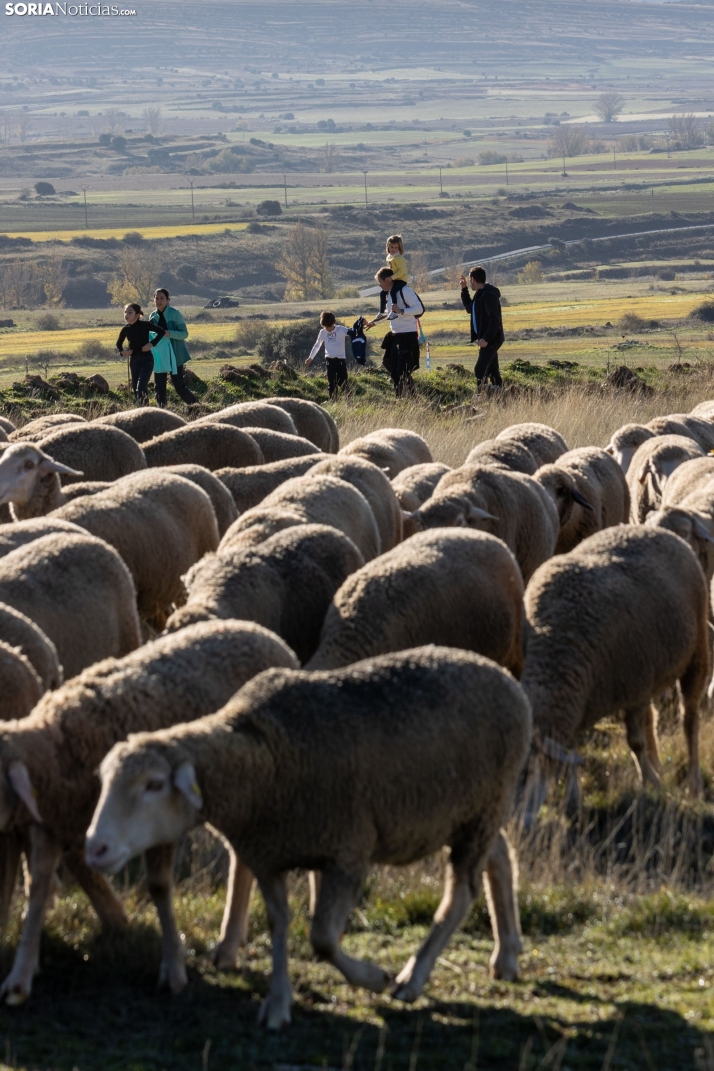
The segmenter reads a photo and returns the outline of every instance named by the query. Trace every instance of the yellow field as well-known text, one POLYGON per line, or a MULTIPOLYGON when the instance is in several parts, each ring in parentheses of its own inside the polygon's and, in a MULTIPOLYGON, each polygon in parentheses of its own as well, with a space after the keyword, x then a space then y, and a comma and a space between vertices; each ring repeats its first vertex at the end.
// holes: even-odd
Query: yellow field
POLYGON ((4 232, 0 233, 9 238, 26 238, 38 243, 47 242, 67 242, 76 237, 88 237, 100 239, 116 238, 121 240, 127 232, 138 233, 146 239, 162 239, 223 232, 224 230, 238 231, 246 229, 248 223, 231 223, 229 224, 199 224, 138 227, 124 226, 120 228, 59 230, 4 232))
MULTIPOLYGON (((116 327, 98 327, 52 331, 32 331, 17 333, 0 333, 0 358, 13 355, 22 356, 33 354, 43 350, 49 350, 60 353, 73 352, 83 343, 89 341, 98 341, 110 348, 114 348, 122 323, 121 314, 118 309, 116 327)), ((220 323, 190 326, 190 339, 217 342, 229 340, 235 336, 236 323, 220 323)))

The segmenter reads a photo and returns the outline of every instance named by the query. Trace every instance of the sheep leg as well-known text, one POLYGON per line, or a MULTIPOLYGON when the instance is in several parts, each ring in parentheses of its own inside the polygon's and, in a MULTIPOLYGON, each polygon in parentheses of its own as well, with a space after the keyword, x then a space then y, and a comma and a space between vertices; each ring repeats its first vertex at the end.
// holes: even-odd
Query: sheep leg
POLYGON ((658 774, 661 775, 661 764, 657 728, 658 713, 654 703, 650 703, 646 720, 645 729, 645 745, 648 757, 652 765, 658 774))
POLYGON ((286 886, 285 873, 258 878, 259 887, 264 899, 271 930, 273 971, 271 976, 268 994, 261 1007, 258 1021, 270 1029, 277 1029, 291 1022, 290 1009, 292 1002, 292 993, 288 971, 287 944, 290 915, 286 886))
POLYGON ((65 853, 64 860, 70 872, 85 892, 104 927, 111 929, 119 929, 127 925, 127 917, 121 902, 105 877, 97 872, 90 869, 86 863, 83 850, 73 849, 65 853))
MULTIPOLYGON (((476 892, 469 880, 469 873, 461 867, 456 871, 450 860, 446 868, 444 893, 439 907, 435 913, 431 930, 415 956, 411 957, 397 978, 392 995, 397 999, 412 1003, 418 998, 432 971, 437 959, 458 927, 465 919, 476 892)), ((481 866, 475 868, 473 877, 477 878, 484 868, 481 860, 481 866)))
POLYGON ((255 879, 251 871, 241 862, 231 846, 226 844, 229 855, 229 873, 225 908, 218 942, 213 955, 213 962, 218 969, 235 968, 237 960, 238 949, 247 942, 249 907, 255 879))
POLYGON ((332 867, 323 872, 310 935, 312 946, 319 957, 332 963, 344 976, 350 984, 379 993, 385 989, 388 983, 388 975, 380 968, 368 961, 354 959, 342 951, 340 943, 348 916, 358 899, 365 877, 364 872, 356 875, 332 867))
POLYGON ((679 681, 683 704, 683 725, 688 751, 688 793, 695 798, 699 797, 702 792, 702 783, 699 753, 699 707, 709 668, 708 636, 706 637, 679 681))
POLYGON ((48 832, 34 824, 31 828, 30 872, 31 881, 27 914, 12 969, 0 988, 0 995, 9 1005, 20 1005, 30 996, 33 977, 39 969, 40 940, 47 902, 50 894, 55 871, 62 853, 61 847, 48 832))
POLYGON ((633 754, 639 770, 643 784, 659 788, 660 780, 658 772, 650 760, 647 747, 647 722, 651 720, 650 703, 647 702, 625 709, 625 720, 627 741, 633 754))
POLYGON ((318 898, 320 893, 322 877, 320 871, 308 871, 309 906, 308 909, 310 918, 314 918, 318 898))
POLYGON ((175 852, 175 843, 154 846, 145 852, 148 889, 156 908, 160 923, 162 936, 162 955, 158 983, 159 987, 167 986, 172 993, 179 993, 188 983, 184 959, 184 948, 176 926, 172 901, 173 879, 173 868, 175 852))
POLYGON ((24 845, 24 838, 16 831, 0 834, 0 854, 2 861, 0 884, 0 933, 4 932, 6 928, 17 882, 20 860, 24 845))
POLYGON ((517 859, 504 831, 500 830, 491 847, 484 873, 484 887, 495 943, 489 965, 491 978, 515 981, 518 977, 518 955, 523 951, 517 895, 517 859))

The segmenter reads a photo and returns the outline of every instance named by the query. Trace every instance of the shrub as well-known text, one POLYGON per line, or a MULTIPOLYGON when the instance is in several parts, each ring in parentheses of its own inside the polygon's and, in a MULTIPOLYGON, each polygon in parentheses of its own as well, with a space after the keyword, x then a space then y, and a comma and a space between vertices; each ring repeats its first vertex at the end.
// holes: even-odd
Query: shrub
POLYGON ((453 161, 453 167, 457 168, 473 166, 475 162, 473 158, 467 157, 459 157, 453 161))
POLYGON ((268 365, 277 360, 285 361, 291 368, 302 369, 320 328, 318 319, 289 325, 281 328, 264 327, 256 346, 256 351, 263 365, 268 365))
POLYGON ((197 269, 194 265, 186 264, 182 264, 177 267, 176 273, 179 278, 184 281, 195 282, 197 278, 197 269))
POLYGON ((493 151, 485 151, 478 154, 478 161, 480 165, 490 165, 505 164, 507 161, 507 156, 493 151))
POLYGON ((278 216, 282 214, 282 209, 279 200, 264 200, 259 203, 256 208, 256 214, 262 216, 278 216))
POLYGON ((126 151, 127 143, 127 139, 119 135, 111 138, 111 148, 118 153, 123 153, 126 151))
POLYGON ((53 313, 44 313, 38 317, 37 322, 38 329, 44 331, 53 331, 61 329, 61 324, 58 318, 53 313))
POLYGON ((140 246, 144 241, 144 239, 140 232, 134 231, 130 231, 125 234, 122 241, 127 245, 132 246, 140 246))
POLYGON ((701 304, 694 309, 689 314, 689 318, 695 319, 709 323, 714 322, 714 302, 709 301, 701 304))
POLYGON ((629 312, 623 315, 618 322, 620 329, 626 332, 639 332, 647 329, 649 323, 635 313, 629 312))
POLYGON ((238 353, 243 354, 254 352, 263 334, 266 330, 265 325, 255 321, 249 320, 245 320, 238 325, 235 336, 235 341, 238 347, 238 353))
POLYGON ((518 282, 522 284, 538 283, 543 281, 543 275, 541 261, 534 260, 527 263, 523 269, 518 274, 518 282))
POLYGON ((45 181, 39 181, 35 183, 34 188, 38 196, 50 196, 56 193, 54 186, 50 183, 45 181))
POLYGON ((111 134, 107 133, 101 133, 99 137, 98 141, 101 146, 108 147, 111 145, 112 138, 111 134))
POLYGON ((253 171, 255 167, 254 161, 249 156, 244 156, 239 152, 234 152, 232 148, 224 148, 207 162, 208 169, 214 172, 231 173, 248 173, 253 171))

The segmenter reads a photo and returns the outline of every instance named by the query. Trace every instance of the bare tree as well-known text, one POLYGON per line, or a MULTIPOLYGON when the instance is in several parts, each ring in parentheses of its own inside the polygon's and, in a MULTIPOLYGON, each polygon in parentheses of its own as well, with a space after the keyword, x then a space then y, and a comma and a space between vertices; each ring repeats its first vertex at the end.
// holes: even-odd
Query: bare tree
POLYGON ((29 113, 22 111, 15 113, 15 128, 21 143, 24 144, 27 138, 29 132, 30 122, 30 117, 29 113))
POLYGON ((131 302, 145 303, 149 301, 157 285, 158 277, 162 267, 161 257, 149 242, 121 249, 118 259, 118 273, 110 280, 108 287, 113 303, 121 305, 131 302))
POLYGON ((65 263, 57 255, 49 258, 39 269, 39 273, 47 305, 51 307, 60 307, 64 304, 63 293, 69 278, 65 263))
POLYGON ((321 151, 322 155, 322 170, 326 173, 332 173, 336 171, 339 158, 339 152, 336 146, 332 143, 326 143, 321 151))
POLYGON ((120 130, 123 113, 115 108, 110 108, 105 110, 102 116, 102 121, 103 131, 114 135, 120 130))
POLYGON ((683 149, 690 149, 701 145, 703 138, 699 121, 693 113, 673 114, 669 120, 669 130, 674 140, 683 149))
POLYGON ((625 103, 625 98, 619 93, 615 91, 605 91, 597 98, 595 106, 596 113, 603 122, 612 122, 620 115, 625 103))
POLYGON ((163 128, 163 115, 161 107, 146 107, 143 112, 143 119, 146 126, 147 132, 154 136, 158 136, 161 132, 163 128))
POLYGON ((287 284, 285 294, 285 300, 304 300, 332 296, 333 290, 327 254, 328 234, 325 228, 306 227, 301 222, 294 226, 275 268, 285 277, 287 284))
POLYGON ((12 112, 6 110, 0 111, 0 129, 2 133, 2 139, 3 143, 8 144, 10 143, 12 131, 12 112))
POLYGON ((425 291, 429 288, 430 282, 430 278, 428 274, 429 268, 428 256, 422 251, 418 250, 410 254, 409 263, 409 270, 415 286, 418 291, 425 291))
POLYGON ((3 273, 2 289, 4 297, 4 303, 10 307, 31 307, 39 303, 43 296, 39 275, 33 264, 27 261, 16 259, 5 266, 3 273))
POLYGON ((553 135, 548 146, 550 156, 560 156, 571 157, 585 154, 590 146, 590 140, 586 132, 579 127, 568 125, 560 125, 553 135))

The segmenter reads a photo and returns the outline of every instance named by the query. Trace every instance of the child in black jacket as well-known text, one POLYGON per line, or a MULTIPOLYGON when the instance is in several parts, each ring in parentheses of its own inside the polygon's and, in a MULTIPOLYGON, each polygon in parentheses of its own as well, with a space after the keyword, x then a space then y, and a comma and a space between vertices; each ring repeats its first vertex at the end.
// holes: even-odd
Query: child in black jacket
POLYGON ((469 292, 467 280, 462 273, 460 280, 462 304, 470 314, 471 324, 471 341, 477 343, 480 351, 475 368, 475 375, 480 388, 488 378, 494 386, 501 387, 503 383, 500 373, 498 361, 498 351, 505 340, 500 302, 500 289, 486 282, 486 273, 483 267, 471 268, 469 278, 474 292, 472 297, 469 292))
POLYGON ((126 348, 130 353, 130 367, 132 386, 138 406, 146 405, 149 401, 148 386, 154 367, 152 349, 167 332, 157 324, 151 324, 141 319, 143 312, 139 304, 132 303, 125 305, 124 312, 125 325, 118 336, 116 346, 121 355, 126 348), (156 336, 150 341, 150 335, 156 336))

